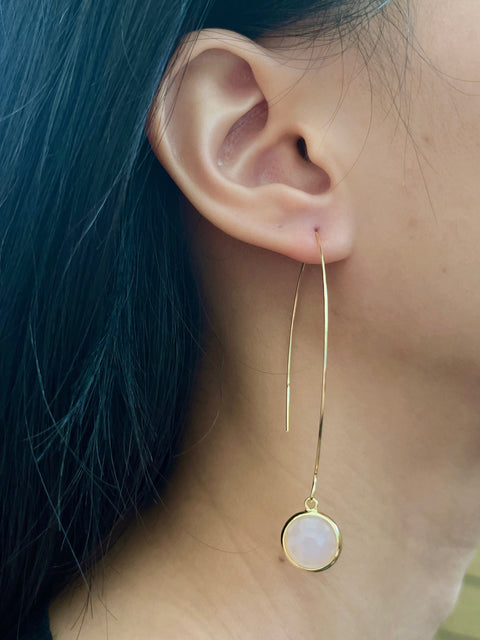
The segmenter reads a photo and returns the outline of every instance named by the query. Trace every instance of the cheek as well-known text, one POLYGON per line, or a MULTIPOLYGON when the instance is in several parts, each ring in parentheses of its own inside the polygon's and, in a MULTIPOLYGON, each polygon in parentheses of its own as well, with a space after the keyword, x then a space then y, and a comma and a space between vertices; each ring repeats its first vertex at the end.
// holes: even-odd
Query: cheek
POLYGON ((478 209, 480 194, 479 168, 480 164, 480 96, 461 92, 449 84, 430 69, 426 69, 423 74, 422 87, 408 113, 408 124, 409 134, 406 141, 405 179, 406 193, 412 195, 411 191, 416 190, 418 194, 423 191, 431 211, 440 225, 463 221, 466 230, 473 231, 480 228, 480 221, 475 213, 478 209))
POLYGON ((410 45, 411 70, 410 79, 414 92, 411 103, 415 111, 416 132, 434 144, 432 151, 442 153, 448 148, 460 155, 470 149, 477 149, 480 142, 480 2, 472 0, 414 0, 413 32, 410 45))
POLYGON ((449 189, 461 194, 475 189, 478 195, 478 170, 480 138, 480 1, 471 0, 413 0, 412 34, 410 38, 409 61, 405 85, 404 115, 412 134, 413 143, 418 145, 419 160, 423 159, 433 195, 440 190, 442 194, 438 207, 444 200, 444 193, 449 189))
MULTIPOLYGON (((444 244, 446 258, 454 272, 464 279, 468 268, 480 268, 477 246, 480 238, 480 218, 477 213, 480 197, 480 3, 473 0, 459 0, 453 3, 440 0, 419 2, 417 38, 412 51, 412 85, 416 89, 408 115, 408 122, 411 133, 411 146, 415 148, 416 163, 424 185, 430 211, 435 217, 436 227, 435 234, 444 244)), ((469 279, 472 284, 474 273, 469 273, 469 279)))
POLYGON ((414 4, 413 19, 413 33, 412 46, 423 57, 449 82, 459 89, 467 90, 474 89, 480 78, 480 3, 476 0, 416 0, 414 4))
POLYGON ((399 43, 395 71, 406 70, 398 92, 394 84, 399 76, 386 63, 385 70, 391 83, 375 83, 371 94, 370 74, 350 84, 348 93, 330 127, 338 142, 346 132, 351 151, 347 163, 346 179, 355 207, 357 230, 354 253, 345 266, 341 307, 351 326, 357 326, 362 341, 373 340, 382 353, 401 354, 420 365, 447 372, 454 366, 474 370, 480 366, 480 333, 477 328, 480 311, 480 251, 480 218, 478 206, 480 191, 480 4, 477 0, 409 0, 413 10, 414 33, 411 38, 408 61, 399 43), (398 108, 392 107, 392 98, 398 108))
MULTIPOLYGON (((480 291, 478 274, 480 270, 480 217, 478 209, 480 198, 480 82, 472 82, 474 69, 480 81, 479 36, 472 41, 471 36, 458 43, 454 33, 447 32, 449 40, 455 40, 455 49, 437 31, 444 18, 435 21, 437 32, 425 44, 419 39, 412 51, 398 112, 391 108, 385 116, 388 97, 377 101, 368 141, 350 176, 358 209, 358 250, 352 261, 351 313, 364 325, 365 333, 383 341, 384 348, 420 362, 448 370, 456 363, 463 368, 480 365, 480 339, 478 328, 480 309, 480 291), (450 61, 449 73, 457 73, 470 80, 461 82, 441 72, 442 60, 450 61), (456 59, 451 61, 448 52, 456 59)), ((459 1, 459 5, 472 7, 469 18, 480 24, 480 3, 459 1)), ((461 27, 470 34, 471 29, 468 22, 461 27)), ((450 22, 450 30, 457 28, 450 22)))

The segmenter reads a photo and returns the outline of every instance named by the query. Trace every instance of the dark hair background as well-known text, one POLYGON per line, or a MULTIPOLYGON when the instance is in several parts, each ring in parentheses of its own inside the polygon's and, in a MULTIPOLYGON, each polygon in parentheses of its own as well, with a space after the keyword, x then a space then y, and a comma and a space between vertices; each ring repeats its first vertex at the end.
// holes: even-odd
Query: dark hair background
POLYGON ((155 499, 174 462, 201 342, 202 324, 201 303, 178 210, 178 191, 151 153, 144 131, 148 110, 169 59, 183 35, 203 27, 227 27, 253 39, 269 31, 285 30, 301 20, 311 20, 300 35, 341 37, 388 4, 379 0, 41 0, 3 0, 0 6, 0 530, 0 635, 18 627, 34 606, 53 597, 75 574, 88 568, 104 551, 114 528, 155 499))

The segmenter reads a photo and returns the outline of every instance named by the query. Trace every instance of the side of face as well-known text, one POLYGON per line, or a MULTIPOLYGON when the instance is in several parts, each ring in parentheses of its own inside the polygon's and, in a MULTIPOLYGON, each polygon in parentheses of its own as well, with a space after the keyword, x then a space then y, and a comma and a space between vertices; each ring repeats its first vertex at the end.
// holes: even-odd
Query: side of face
POLYGON ((370 336, 383 356, 403 357, 436 371, 459 367, 468 372, 480 362, 480 341, 476 327, 480 303, 477 273, 480 263, 477 246, 480 235, 478 166, 480 162, 480 6, 472 0, 458 0, 454 6, 445 0, 412 0, 402 3, 403 20, 394 2, 391 11, 399 31, 387 23, 368 61, 354 46, 341 55, 329 55, 317 44, 307 51, 303 41, 279 42, 274 38, 255 43, 230 32, 201 32, 171 74, 152 111, 148 133, 154 151, 197 211, 226 235, 300 261, 319 263, 314 232, 319 231, 327 263, 335 263, 336 313, 351 336, 370 336))

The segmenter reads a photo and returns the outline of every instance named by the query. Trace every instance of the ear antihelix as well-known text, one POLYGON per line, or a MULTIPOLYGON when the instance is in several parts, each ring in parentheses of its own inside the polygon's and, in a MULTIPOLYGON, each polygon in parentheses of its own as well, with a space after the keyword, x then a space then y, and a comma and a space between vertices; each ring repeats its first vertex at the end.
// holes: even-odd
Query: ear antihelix
POLYGON ((247 146, 254 141, 257 136, 265 128, 268 118, 268 104, 264 98, 253 107, 233 124, 222 143, 218 152, 217 163, 220 166, 227 167, 236 157, 244 152, 247 146))

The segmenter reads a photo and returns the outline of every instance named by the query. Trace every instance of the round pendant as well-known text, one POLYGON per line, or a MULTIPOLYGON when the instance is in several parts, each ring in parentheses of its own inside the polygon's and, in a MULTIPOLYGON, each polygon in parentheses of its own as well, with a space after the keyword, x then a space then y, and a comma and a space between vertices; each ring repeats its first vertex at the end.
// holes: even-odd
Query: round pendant
POLYGON ((342 538, 339 528, 332 519, 314 509, 306 511, 295 515, 287 521, 283 529, 281 538, 284 551, 287 558, 294 566, 309 571, 316 572, 325 570, 332 566, 339 557, 342 546, 342 538))

